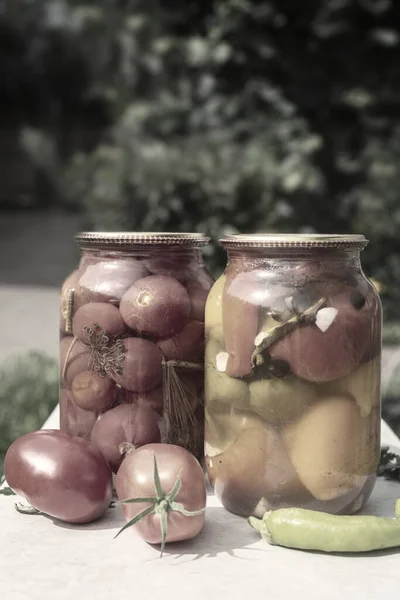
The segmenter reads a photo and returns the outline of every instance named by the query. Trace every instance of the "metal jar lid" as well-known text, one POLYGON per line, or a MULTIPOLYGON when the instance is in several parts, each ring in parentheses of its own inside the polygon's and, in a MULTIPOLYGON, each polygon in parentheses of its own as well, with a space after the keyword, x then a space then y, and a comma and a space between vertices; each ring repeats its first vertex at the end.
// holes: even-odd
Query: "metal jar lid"
POLYGON ((74 238, 80 246, 84 248, 107 247, 127 248, 141 245, 162 246, 173 246, 198 247, 204 246, 208 243, 210 238, 201 233, 157 232, 80 232, 74 238))
POLYGON ((242 248, 290 248, 295 249, 300 248, 341 249, 362 249, 368 244, 368 240, 362 235, 349 234, 345 235, 337 234, 258 234, 236 234, 226 235, 219 240, 222 246, 227 249, 242 248))

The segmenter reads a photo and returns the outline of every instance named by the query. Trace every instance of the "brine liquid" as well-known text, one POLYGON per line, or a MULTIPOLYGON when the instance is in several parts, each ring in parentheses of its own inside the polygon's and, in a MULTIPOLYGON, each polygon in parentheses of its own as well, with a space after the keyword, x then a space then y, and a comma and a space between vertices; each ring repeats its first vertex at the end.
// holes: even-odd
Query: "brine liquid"
POLYGON ((96 251, 84 253, 79 268, 67 280, 62 289, 60 309, 60 334, 61 428, 73 434, 90 440, 95 426, 96 441, 112 460, 113 469, 117 461, 120 443, 126 442, 140 444, 162 441, 184 446, 200 459, 203 455, 204 388, 204 307, 212 279, 201 264, 197 251, 154 249, 133 255, 122 252, 111 253, 96 251), (157 439, 152 421, 146 408, 151 410, 158 424, 159 434, 157 439), (133 410, 120 410, 120 405, 126 405, 133 410))
POLYGON ((380 454, 380 307, 375 290, 360 276, 352 277, 351 286, 345 272, 337 277, 317 278, 312 273, 293 282, 293 272, 298 273, 297 265, 291 265, 291 275, 255 269, 231 269, 215 283, 206 306, 205 451, 209 479, 225 507, 238 514, 261 516, 267 509, 294 505, 343 514, 357 511, 368 498, 374 485, 380 454))

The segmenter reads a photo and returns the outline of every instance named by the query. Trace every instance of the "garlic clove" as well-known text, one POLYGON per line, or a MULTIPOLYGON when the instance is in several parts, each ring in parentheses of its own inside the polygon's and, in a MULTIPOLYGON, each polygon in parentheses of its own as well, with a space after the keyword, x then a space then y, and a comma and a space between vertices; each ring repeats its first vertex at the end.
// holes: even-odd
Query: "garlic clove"
POLYGON ((216 364, 217 370, 221 372, 225 372, 226 370, 227 364, 229 357, 229 353, 225 352, 219 352, 216 357, 216 364))
POLYGON ((327 331, 335 319, 338 313, 338 309, 331 307, 326 307, 320 309, 317 313, 315 323, 320 330, 324 333, 327 331))
POLYGON ((258 333, 254 340, 254 342, 255 346, 259 346, 264 340, 267 336, 268 338, 268 332, 262 331, 258 333))

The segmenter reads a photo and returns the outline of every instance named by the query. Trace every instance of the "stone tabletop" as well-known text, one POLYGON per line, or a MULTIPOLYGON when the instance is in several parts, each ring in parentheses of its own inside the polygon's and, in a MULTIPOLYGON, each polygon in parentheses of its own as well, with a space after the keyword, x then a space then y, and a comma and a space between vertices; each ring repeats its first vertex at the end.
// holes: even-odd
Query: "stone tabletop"
MULTIPOLYGON (((87 525, 74 526, 57 522, 48 517, 22 515, 14 511, 14 497, 0 497, 0 589, 3 600, 96 600, 101 599, 126 600, 214 599, 241 600, 291 600, 295 598, 310 600, 361 600, 397 597, 400 587, 400 554, 392 550, 360 555, 330 555, 292 550, 264 544, 244 520, 225 511, 213 494, 209 492, 206 525, 198 537, 191 541, 168 545, 163 558, 159 558, 159 549, 146 544, 132 531, 125 531, 118 539, 113 538, 124 521, 118 508, 110 509, 103 520, 87 525)), ((364 513, 393 516, 395 500, 400 494, 400 484, 380 479, 365 509, 364 513)), ((383 422, 382 427, 382 443, 400 447, 400 441, 383 422)), ((57 410, 45 425, 49 427, 57 427, 57 410)))

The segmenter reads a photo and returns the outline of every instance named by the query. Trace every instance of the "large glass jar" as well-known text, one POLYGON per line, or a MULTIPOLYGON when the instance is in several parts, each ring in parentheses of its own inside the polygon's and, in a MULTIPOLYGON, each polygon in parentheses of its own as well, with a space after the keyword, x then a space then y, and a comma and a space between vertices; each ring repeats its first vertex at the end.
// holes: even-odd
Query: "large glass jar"
POLYGON ((204 372, 204 311, 207 294, 214 280, 204 266, 201 249, 209 239, 200 234, 138 233, 121 234, 83 233, 76 236, 82 252, 79 266, 66 280, 61 291, 60 340, 60 400, 61 428, 69 433, 89 439, 101 449, 114 470, 118 469, 124 448, 160 441, 184 446, 199 458, 203 456, 204 434, 204 404, 203 400, 204 372))
POLYGON ((364 276, 360 263, 360 251, 368 242, 363 236, 281 235, 233 235, 224 237, 220 242, 228 252, 228 262, 225 272, 212 287, 206 304, 205 445, 206 464, 210 481, 217 495, 228 510, 243 516, 261 516, 269 509, 288 506, 299 506, 336 513, 349 514, 359 510, 371 493, 375 482, 380 450, 381 306, 377 291, 364 276))

